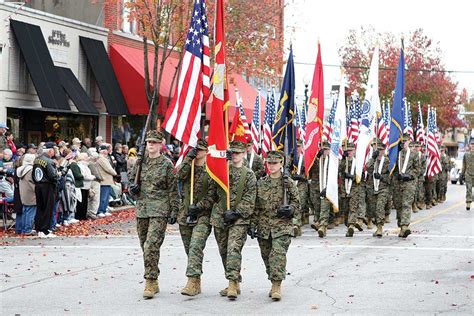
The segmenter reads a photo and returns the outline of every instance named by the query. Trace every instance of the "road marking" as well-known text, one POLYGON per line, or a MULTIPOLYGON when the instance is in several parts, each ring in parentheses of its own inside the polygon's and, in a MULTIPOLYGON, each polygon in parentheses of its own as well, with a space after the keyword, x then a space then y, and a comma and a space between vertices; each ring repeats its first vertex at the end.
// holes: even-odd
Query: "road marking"
MULTIPOLYGON (((336 248, 334 249, 343 248, 366 249, 381 249, 404 250, 440 251, 474 252, 474 248, 464 248, 442 247, 407 247, 403 246, 365 245, 325 245, 316 244, 312 245, 291 245, 290 248, 296 248, 315 249, 313 248, 327 249, 336 248)), ((17 246, 4 247, 4 249, 8 248, 31 249, 55 249, 59 250, 64 249, 101 249, 106 250, 108 249, 113 250, 120 249, 141 250, 141 248, 137 246, 115 246, 111 245, 107 246, 91 245, 21 245, 17 246)), ((182 245, 178 246, 163 246, 162 249, 182 249, 182 245)), ((259 249, 259 245, 250 245, 243 247, 247 249, 259 249)), ((206 249, 217 249, 217 246, 207 246, 206 249)))
MULTIPOLYGON (((410 227, 433 218, 436 216, 446 213, 451 210, 465 203, 466 202, 461 201, 447 208, 436 212, 424 217, 419 218, 415 220, 410 223, 410 227)), ((388 231, 390 233, 394 233, 399 231, 399 228, 395 228, 388 231)))

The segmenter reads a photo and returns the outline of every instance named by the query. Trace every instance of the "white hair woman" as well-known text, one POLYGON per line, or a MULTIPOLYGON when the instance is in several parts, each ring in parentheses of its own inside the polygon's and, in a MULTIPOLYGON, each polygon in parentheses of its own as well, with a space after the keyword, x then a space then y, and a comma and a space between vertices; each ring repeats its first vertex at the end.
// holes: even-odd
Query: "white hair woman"
POLYGON ((93 176, 89 167, 89 157, 87 153, 79 153, 77 157, 76 156, 77 164, 79 167, 83 177, 83 186, 80 188, 82 200, 77 204, 76 218, 82 220, 88 219, 87 217, 89 193, 91 186, 92 182, 97 177, 93 176))
POLYGON ((103 179, 103 178, 96 163, 99 157, 98 151, 93 151, 89 152, 89 156, 90 155, 88 167, 91 173, 94 177, 94 180, 91 181, 88 198, 87 213, 87 218, 92 219, 96 219, 97 217, 96 215, 99 207, 100 197, 100 183, 103 179))

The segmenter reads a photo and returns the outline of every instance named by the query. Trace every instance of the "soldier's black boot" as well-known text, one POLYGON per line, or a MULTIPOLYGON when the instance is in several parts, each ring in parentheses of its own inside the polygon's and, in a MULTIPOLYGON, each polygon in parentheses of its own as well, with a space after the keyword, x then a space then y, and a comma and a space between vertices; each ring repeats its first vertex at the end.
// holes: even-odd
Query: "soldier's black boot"
POLYGON ((467 202, 466 205, 466 210, 470 210, 471 202, 467 202))
POLYGON ((346 236, 347 237, 353 237, 354 233, 354 225, 350 224, 347 231, 346 236))

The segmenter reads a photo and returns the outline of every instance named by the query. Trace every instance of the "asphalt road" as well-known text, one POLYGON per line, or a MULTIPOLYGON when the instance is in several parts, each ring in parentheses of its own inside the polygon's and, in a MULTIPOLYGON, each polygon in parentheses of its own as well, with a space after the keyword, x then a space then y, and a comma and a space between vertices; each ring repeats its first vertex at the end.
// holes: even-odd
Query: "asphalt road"
POLYGON ((7 239, 12 244, 1 248, 0 277, 1 315, 20 315, 59 314, 73 315, 188 314, 363 314, 367 315, 434 314, 474 314, 474 226, 473 211, 465 211, 463 186, 449 185, 447 202, 412 215, 412 235, 405 240, 398 238, 392 213, 392 222, 384 227, 386 236, 378 240, 367 231, 356 233, 352 239, 344 237, 345 230, 342 226, 329 231, 326 239, 318 238, 316 232, 306 227, 302 237, 293 240, 288 254, 287 277, 283 284, 283 300, 274 303, 266 296, 271 285, 266 277, 257 242, 249 239, 243 250, 242 294, 234 303, 219 296, 218 291, 227 285, 214 237, 209 239, 205 255, 204 274, 202 278, 202 294, 192 298, 182 296, 179 292, 186 282, 185 272, 186 258, 179 236, 174 233, 167 236, 161 252, 160 292, 154 299, 145 301, 141 296, 144 285, 141 253, 136 236, 58 238, 50 240, 28 239, 7 239))

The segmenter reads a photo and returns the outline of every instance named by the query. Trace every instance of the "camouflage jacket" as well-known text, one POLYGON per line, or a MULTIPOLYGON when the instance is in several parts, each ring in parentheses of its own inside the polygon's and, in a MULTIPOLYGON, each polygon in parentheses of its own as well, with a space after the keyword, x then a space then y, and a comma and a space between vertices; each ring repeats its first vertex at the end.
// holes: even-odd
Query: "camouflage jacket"
MULTIPOLYGON (((178 223, 181 225, 187 225, 186 220, 188 212, 188 207, 190 203, 190 194, 191 168, 192 160, 187 157, 183 161, 183 162, 179 167, 177 174, 178 181, 181 182, 182 188, 182 194, 180 206, 177 218, 178 223)), ((206 171, 206 165, 200 166, 195 165, 194 170, 194 183, 193 194, 194 204, 197 204, 205 198, 211 180, 206 171)), ((209 222, 211 208, 209 208, 199 214, 199 221, 203 220, 209 222), (206 217, 202 219, 201 217, 206 217)))
MULTIPOLYGON (((174 167, 171 161, 163 155, 156 158, 145 157, 142 164, 141 177, 141 190, 137 201, 136 212, 138 218, 159 217, 168 217, 177 215, 179 203, 177 192, 176 178, 173 171, 174 167)), ((132 172, 131 183, 134 179, 136 172, 132 172)), ((135 168, 139 165, 136 163, 135 168)))
MULTIPOLYGON (((281 218, 277 216, 277 211, 283 204, 283 182, 282 177, 275 179, 270 178, 270 175, 260 179, 257 184, 257 195, 255 213, 252 219, 252 226, 256 227, 260 238, 267 239, 271 236, 275 238, 284 235, 293 235, 293 219, 281 218)), ((292 206, 294 210, 293 218, 299 223, 301 215, 298 190, 295 183, 290 178, 289 182, 288 195, 288 204, 292 206)))
MULTIPOLYGON (((340 183, 339 187, 338 185, 339 191, 339 196, 344 198, 345 197, 350 197, 351 193, 347 194, 346 189, 345 173, 347 172, 350 173, 352 166, 352 165, 355 160, 356 159, 343 158, 340 162, 339 166, 338 175, 338 180, 340 183)), ((356 180, 354 176, 354 180, 352 182, 351 188, 356 184, 356 180)), ((353 190, 351 189, 350 193, 353 190)), ((355 171, 354 174, 355 176, 355 171)))
MULTIPOLYGON (((233 224, 238 225, 249 225, 251 217, 254 211, 256 194, 256 178, 253 172, 247 167, 243 166, 240 168, 234 167, 232 164, 229 169, 230 199, 230 208, 240 214, 240 218, 233 224), (243 181, 243 192, 239 203, 237 206, 236 203, 237 193, 241 176, 245 168, 248 171, 246 177, 243 181)), ((205 199, 196 205, 206 208, 212 208, 211 217, 211 225, 220 228, 225 228, 224 221, 224 213, 227 207, 226 202, 226 194, 215 181, 211 181, 207 195, 205 199)))
MULTIPOLYGON (((381 176, 379 184, 379 191, 389 188, 391 181, 389 166, 390 164, 390 159, 386 154, 384 160, 381 170, 380 174, 381 176)), ((366 165, 368 177, 367 181, 367 185, 374 189, 374 179, 373 175, 374 171, 379 171, 381 160, 377 158, 375 159, 370 158, 366 165)))
POLYGON ((462 168, 462 175, 467 176, 474 176, 474 152, 470 151, 469 151, 465 153, 463 157, 462 168))
POLYGON ((420 154, 422 155, 419 155, 420 159, 420 170, 418 179, 422 181, 424 181, 425 174, 426 168, 426 156, 424 154, 420 154))
POLYGON ((440 156, 440 160, 442 169, 441 172, 443 175, 443 177, 445 177, 449 171, 450 167, 450 162, 448 156, 445 154, 441 154, 440 156))
POLYGON ((317 188, 319 192, 319 185, 320 181, 319 174, 320 174, 319 169, 319 163, 320 159, 318 157, 314 162, 310 170, 309 171, 309 175, 308 180, 310 180, 312 186, 317 187, 317 188))
MULTIPOLYGON (((255 175, 257 180, 266 175, 266 172, 263 160, 259 155, 254 155, 254 159, 252 164, 252 168, 251 168, 255 175)), ((250 162, 251 156, 251 154, 247 154, 247 158, 244 161, 244 166, 248 167, 250 162)))
MULTIPOLYGON (((421 171, 421 167, 420 160, 418 156, 418 153, 411 150, 410 155, 408 159, 407 167, 405 171, 405 174, 411 175, 414 179, 418 178, 421 171)), ((405 157, 407 153, 408 152, 404 149, 405 150, 399 151, 398 157, 395 168, 393 174, 396 178, 401 172, 401 170, 399 170, 399 165, 400 163, 400 168, 403 168, 405 157)))

